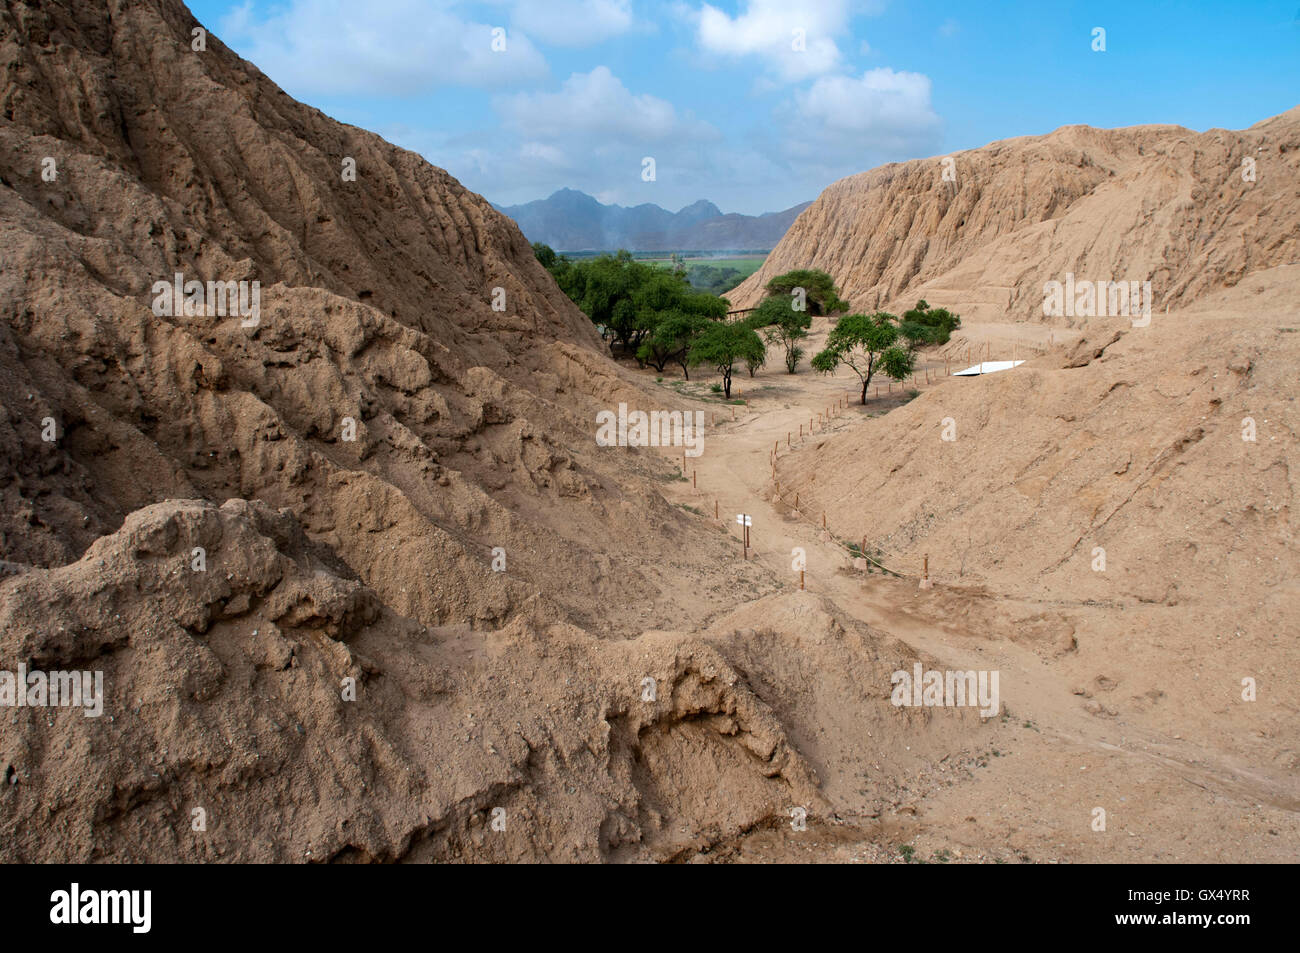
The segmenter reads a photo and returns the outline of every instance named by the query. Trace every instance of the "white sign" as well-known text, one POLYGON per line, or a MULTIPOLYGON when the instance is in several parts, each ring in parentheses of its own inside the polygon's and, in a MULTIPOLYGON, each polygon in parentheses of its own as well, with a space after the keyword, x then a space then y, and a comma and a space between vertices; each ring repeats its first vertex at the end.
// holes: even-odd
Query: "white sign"
POLYGON ((751 516, 744 514, 737 514, 737 522, 739 525, 752 526, 751 516))

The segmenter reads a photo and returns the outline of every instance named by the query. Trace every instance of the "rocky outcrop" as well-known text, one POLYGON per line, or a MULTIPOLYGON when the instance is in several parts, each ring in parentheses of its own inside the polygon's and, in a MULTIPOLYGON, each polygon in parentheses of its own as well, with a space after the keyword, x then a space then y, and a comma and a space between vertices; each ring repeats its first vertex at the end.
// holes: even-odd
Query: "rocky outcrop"
MULTIPOLYGON (((720 574, 726 539, 662 498, 658 457, 594 446, 594 410, 623 401, 664 407, 607 357, 591 324, 557 288, 513 223, 423 159, 294 101, 210 34, 197 50, 194 18, 175 0, 105 0, 95 3, 13 3, 0 13, 0 670, 97 671, 104 683, 101 716, 66 707, 0 708, 0 857, 7 861, 534 859, 669 858, 658 831, 678 830, 683 807, 665 793, 725 761, 734 796, 705 802, 689 821, 703 839, 733 835, 812 791, 812 777, 770 713, 719 655, 683 635, 649 653, 620 648, 641 621, 623 610, 635 600, 663 626, 688 620, 672 589, 678 571, 720 574), (246 312, 213 308, 211 282, 246 282, 246 312), (155 283, 199 281, 205 299, 165 308, 155 283), (666 679, 659 706, 633 706, 648 667, 666 679)), ((739 578, 764 586, 760 572, 743 566, 739 578)))
POLYGON ((12 707, 0 722, 0 826, 7 861, 268 861, 446 859, 546 860, 659 859, 736 834, 797 800, 816 802, 816 780, 771 712, 715 649, 681 636, 603 650, 578 628, 517 623, 483 641, 472 636, 449 638, 391 612, 285 512, 234 499, 220 507, 201 501, 170 501, 133 513, 119 532, 98 540, 77 563, 0 580, 0 654, 42 672, 96 672, 102 683, 98 706, 12 707), (683 841, 673 825, 686 817, 693 835, 683 841), (712 797, 720 771, 731 797, 712 797), (648 699, 641 682, 649 676, 660 686, 648 699))
POLYGON ((835 182, 797 219, 757 273, 728 295, 738 308, 754 305, 771 277, 796 268, 818 268, 831 274, 854 309, 905 309, 919 298, 959 311, 965 320, 1036 321, 1079 327, 1084 319, 1043 317, 1044 284, 1072 275, 1092 281, 1151 281, 1152 310, 1177 309, 1206 294, 1237 284, 1248 272, 1300 261, 1300 107, 1241 131, 1211 130, 1200 134, 1177 126, 1145 126, 1111 130, 1069 125, 1045 136, 1010 139, 949 156, 891 164, 835 182))

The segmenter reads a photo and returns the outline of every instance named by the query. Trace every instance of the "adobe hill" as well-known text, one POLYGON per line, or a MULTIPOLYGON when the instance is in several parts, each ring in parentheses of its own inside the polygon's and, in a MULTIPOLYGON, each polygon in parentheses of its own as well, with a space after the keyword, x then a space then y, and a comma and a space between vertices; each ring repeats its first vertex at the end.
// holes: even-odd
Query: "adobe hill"
MULTIPOLYGON (((1074 684, 1103 719, 1138 712, 1165 737, 1196 738, 1209 749, 1244 751, 1261 770, 1286 773, 1300 763, 1293 736, 1281 727, 1298 698, 1283 674, 1300 666, 1295 640, 1299 557, 1293 515, 1297 499, 1297 370, 1300 360, 1300 107, 1239 132, 1148 126, 1113 131, 1070 126, 1043 137, 1013 139, 954 156, 957 182, 945 182, 940 159, 890 165, 837 182, 803 214, 757 274, 729 296, 752 304, 768 277, 800 266, 828 270, 857 310, 904 310, 920 298, 961 312, 963 325, 950 344, 922 356, 937 373, 966 366, 971 347, 995 360, 1028 359, 1014 370, 925 386, 910 403, 869 401, 859 426, 836 429, 812 454, 792 455, 776 469, 776 481, 843 534, 889 554, 886 564, 917 572, 927 554, 940 594, 926 600, 930 617, 1023 643, 1074 684), (1043 316, 1043 285, 1069 272, 1081 279, 1151 281, 1154 313, 1146 327, 1123 316, 1043 316), (1240 705, 1241 678, 1283 678, 1269 708, 1240 705), (1108 706, 1092 698, 1097 675, 1124 686, 1108 706), (1246 157, 1255 159, 1253 183, 1240 176, 1246 157)), ((817 318, 808 351, 814 353, 830 322, 817 318)))
MULTIPOLYGON (((5 860, 333 859, 459 856, 494 807, 506 807, 517 835, 478 845, 496 858, 597 858, 617 849, 648 852, 679 807, 645 804, 688 768, 673 758, 631 773, 644 729, 675 743, 677 722, 726 711, 727 732, 705 731, 694 745, 737 781, 737 795, 694 818, 720 835, 752 825, 809 783, 809 772, 769 713, 721 657, 696 640, 671 636, 630 651, 603 641, 639 633, 645 625, 692 627, 699 607, 677 597, 681 571, 711 579, 731 560, 725 536, 662 498, 666 465, 658 455, 599 450, 591 437, 597 407, 688 405, 671 394, 652 394, 606 356, 590 321, 557 289, 515 224, 421 158, 293 100, 209 33, 203 52, 192 49, 193 16, 176 0, 107 0, 97 3, 13 3, 0 12, 0 448, 2 665, 105 669, 105 717, 31 709, 0 724, 1 818, 5 860), (243 328, 239 315, 155 315, 153 284, 184 280, 260 282, 260 324, 243 328), (665 680, 661 703, 628 709, 649 675, 665 680), (190 809, 207 809, 211 836, 191 837, 190 809), (357 702, 341 701, 343 678, 357 679, 357 702), (505 572, 493 572, 494 547, 505 550, 505 572)), ((748 565, 737 571, 759 595, 771 586, 748 565)))
MULTIPOLYGON (((945 157, 894 163, 842 179, 827 188, 795 222, 758 271, 728 295, 738 308, 753 306, 769 278, 796 268, 816 268, 830 272, 855 310, 905 310, 919 298, 956 310, 970 321, 1042 321, 1043 285, 1069 273, 1091 280, 1151 281, 1155 312, 1182 306, 1201 296, 1235 284, 1252 271, 1300 261, 1300 111, 1299 107, 1240 131, 1216 130, 1198 133, 1176 126, 1143 126, 1111 130, 1069 125, 1044 136, 1013 138, 945 157), (1253 181, 1243 180, 1243 160, 1253 160, 1253 181)), ((1062 317, 1050 321, 1061 327, 1080 323, 1062 317)))
MULTIPOLYGON (((0 680, 17 669, 103 672, 103 716, 38 705, 0 711, 0 860, 186 862, 905 860, 901 845, 956 861, 1295 860, 1296 826, 1294 484, 1294 225, 1294 116, 1245 134, 1260 151, 1258 192, 1178 192, 1187 176, 1214 177, 1195 155, 1146 170, 1176 197, 1145 208, 1142 176, 1103 202, 1166 223, 1103 247, 1102 215, 1077 236, 1052 215, 1112 188, 1081 142, 1058 146, 1083 166, 1038 170, 1078 199, 979 202, 982 234, 933 275, 946 280, 990 248, 1042 257, 1042 267, 1146 262, 1167 236, 1202 234, 1179 220, 1221 219, 1222 287, 1170 252, 1190 307, 1144 329, 1086 327, 1084 343, 976 382, 949 380, 878 418, 847 408, 812 430, 812 416, 840 401, 848 380, 766 369, 743 381, 743 407, 712 399, 709 372, 677 384, 612 362, 592 327, 541 268, 516 224, 424 160, 293 100, 209 33, 204 51, 192 49, 193 16, 176 0, 13 1, 0 13, 0 680), (708 451, 679 475, 676 452, 595 446, 595 413, 619 405, 704 412, 708 451), (916 666, 1000 670, 1004 694, 997 714, 892 705, 892 674, 916 666), (159 308, 154 285, 181 280, 260 283, 259 317, 159 308), (907 560, 933 553, 940 586, 859 573, 842 543, 864 535, 907 560), (1113 836, 1097 837, 1087 813, 1098 802, 1115 809, 1113 836), (1108 572, 1093 576, 1085 563, 1095 540, 1111 553, 1108 572), (751 513, 755 546, 743 553, 732 519, 751 513), (1258 705, 1236 702, 1243 673, 1260 678, 1258 705), (956 417, 959 441, 940 446, 941 417, 956 417), (1258 419, 1258 443, 1242 445, 1240 416, 1258 419), (800 550, 808 558, 806 590, 790 567, 800 550), (1097 250, 1077 263, 1061 250, 1073 242, 1097 250)), ((900 211, 895 251, 849 222, 896 295, 927 287, 928 226, 900 211)), ((1038 264, 1025 256, 1004 265, 1028 304, 1038 264)))

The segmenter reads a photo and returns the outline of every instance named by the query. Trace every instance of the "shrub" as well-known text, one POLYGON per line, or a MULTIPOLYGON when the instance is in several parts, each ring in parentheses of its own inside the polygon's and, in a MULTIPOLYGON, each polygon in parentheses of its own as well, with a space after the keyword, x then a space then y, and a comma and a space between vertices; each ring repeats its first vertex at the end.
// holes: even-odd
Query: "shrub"
POLYGON ((914 308, 903 313, 901 333, 908 339, 910 346, 914 347, 925 344, 946 344, 950 339, 952 331, 960 326, 960 316, 944 308, 931 308, 923 298, 914 308))
POLYGON ((689 351, 688 360, 692 366, 705 364, 716 368, 723 376, 722 388, 725 396, 730 398, 731 378, 735 365, 740 362, 753 363, 760 366, 765 356, 765 348, 758 334, 744 322, 724 323, 726 322, 711 323, 694 341, 689 351))
POLYGON ((897 346, 899 335, 896 316, 885 312, 877 312, 871 315, 855 314, 841 318, 828 336, 826 348, 812 359, 812 367, 822 373, 831 373, 842 364, 850 367, 862 381, 861 403, 865 405, 870 382, 875 373, 882 372, 894 380, 903 381, 913 368, 913 357, 907 348, 897 346))
POLYGON ((839 298, 837 290, 830 275, 823 271, 810 269, 798 269, 778 276, 770 280, 764 288, 768 296, 793 298, 796 289, 803 289, 807 310, 814 315, 824 315, 847 310, 848 304, 839 298))
POLYGON ((789 373, 793 374, 804 351, 797 346, 799 341, 807 336, 812 319, 808 312, 794 310, 792 301, 782 297, 768 297, 746 320, 746 324, 756 329, 761 329, 768 344, 778 344, 784 349, 786 366, 789 373))

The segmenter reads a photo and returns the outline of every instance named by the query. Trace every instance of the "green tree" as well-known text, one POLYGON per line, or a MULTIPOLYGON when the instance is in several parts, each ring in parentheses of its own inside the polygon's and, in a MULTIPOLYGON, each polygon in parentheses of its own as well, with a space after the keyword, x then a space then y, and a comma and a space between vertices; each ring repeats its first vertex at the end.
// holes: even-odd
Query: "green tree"
POLYGON ((899 334, 906 343, 909 353, 914 353, 917 348, 931 342, 931 330, 923 325, 909 321, 902 321, 899 326, 899 334))
POLYGON ((828 335, 825 349, 816 355, 811 361, 813 368, 822 373, 831 373, 841 364, 848 366, 857 374, 862 382, 861 403, 866 404, 868 390, 873 374, 879 371, 896 380, 903 381, 913 368, 913 357, 906 348, 896 345, 900 335, 897 325, 897 317, 886 312, 877 312, 871 315, 855 314, 842 317, 828 335))
POLYGON ((780 345, 784 351, 784 358, 788 373, 794 374, 799 361, 805 353, 798 343, 808 337, 808 330, 811 325, 811 315, 806 311, 796 311, 793 307, 793 301, 784 297, 770 297, 763 300, 758 307, 745 321, 752 327, 761 331, 768 344, 780 345))
POLYGON ((619 345, 627 352, 636 354, 642 341, 654 328, 657 313, 671 304, 674 284, 679 286, 677 293, 684 294, 688 289, 683 280, 662 269, 634 261, 629 252, 620 250, 616 255, 602 255, 573 265, 567 282, 560 286, 602 331, 609 341, 612 354, 619 345))
POLYGON ((739 270, 734 268, 703 265, 697 265, 688 270, 688 279, 696 290, 719 295, 736 287, 746 276, 739 270))
POLYGON ((689 348, 688 360, 692 367, 702 364, 714 367, 722 374, 724 395, 730 397, 732 374, 736 363, 756 361, 761 364, 765 354, 765 347, 758 334, 744 322, 717 322, 709 324, 689 348))
POLYGON ((693 342, 710 324, 709 319, 703 315, 676 310, 661 316, 654 329, 640 346, 636 357, 643 363, 649 364, 661 373, 670 361, 682 366, 685 380, 689 380, 689 366, 688 353, 693 342))
POLYGON ((570 298, 574 297, 572 290, 576 277, 573 273, 573 264, 568 257, 557 253, 551 247, 536 241, 532 246, 533 251, 538 260, 552 276, 560 287, 570 298))
MULTIPOLYGON (((695 292, 680 273, 654 268, 651 274, 642 276, 641 282, 632 295, 636 328, 641 335, 637 341, 635 355, 641 363, 652 363, 661 373, 668 360, 677 361, 709 321, 724 318, 729 305, 726 300, 708 294, 695 292), (660 334, 660 328, 665 324, 669 325, 660 334)), ((684 374, 688 377, 687 366, 683 365, 684 374)))
POLYGON ((574 263, 568 282, 560 286, 611 341, 611 352, 617 343, 621 342, 626 346, 634 329, 635 312, 631 302, 632 281, 628 269, 629 262, 614 256, 602 255, 592 259, 574 263))
POLYGON ((782 296, 794 300, 798 290, 802 289, 807 308, 813 315, 824 315, 847 310, 848 304, 839 298, 837 290, 830 275, 823 271, 808 269, 798 269, 772 278, 765 287, 766 294, 771 297, 782 296))
POLYGON ((931 308, 923 298, 916 306, 903 314, 901 329, 913 347, 926 344, 946 344, 950 340, 951 332, 960 326, 960 316, 944 308, 931 308))
POLYGON ((535 256, 542 265, 550 272, 557 262, 559 257, 555 251, 549 246, 540 242, 533 242, 531 246, 535 256))
POLYGON ((724 320, 731 306, 728 299, 706 292, 692 292, 684 296, 682 300, 682 306, 684 310, 713 320, 724 320))
POLYGON ((698 319, 723 319, 729 307, 727 300, 693 288, 683 271, 637 261, 625 250, 574 262, 540 242, 533 245, 534 254, 551 272, 561 289, 595 323, 614 355, 620 347, 644 365, 649 363, 661 371, 668 361, 685 357, 681 336, 688 329, 699 329, 698 319), (664 335, 655 336, 659 325, 672 318, 674 323, 664 335))

